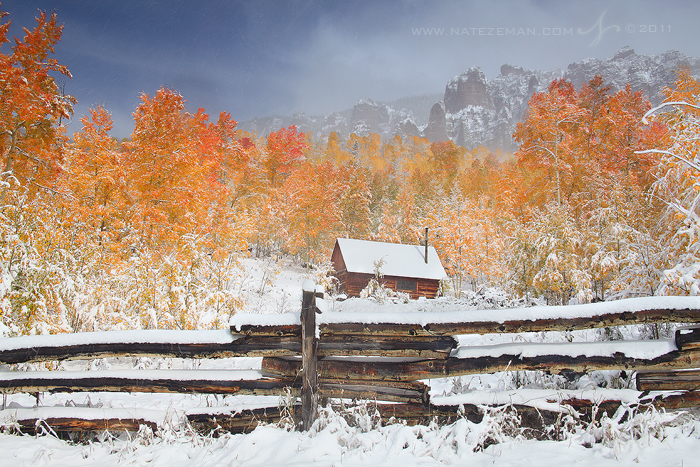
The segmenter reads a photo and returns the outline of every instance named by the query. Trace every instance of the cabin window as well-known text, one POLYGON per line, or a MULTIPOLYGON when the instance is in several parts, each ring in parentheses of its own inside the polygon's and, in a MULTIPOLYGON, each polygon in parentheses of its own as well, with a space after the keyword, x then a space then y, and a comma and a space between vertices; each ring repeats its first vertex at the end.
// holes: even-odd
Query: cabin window
POLYGON ((401 291, 416 292, 417 290, 417 280, 415 279, 397 278, 397 290, 401 291))

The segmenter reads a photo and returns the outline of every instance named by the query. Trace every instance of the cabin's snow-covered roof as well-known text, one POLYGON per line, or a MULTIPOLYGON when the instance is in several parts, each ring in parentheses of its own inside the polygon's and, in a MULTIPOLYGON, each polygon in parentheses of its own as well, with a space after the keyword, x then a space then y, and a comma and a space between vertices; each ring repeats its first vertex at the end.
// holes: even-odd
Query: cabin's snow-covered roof
POLYGON ((380 270, 383 275, 392 276, 433 279, 438 280, 443 279, 446 275, 436 250, 430 245, 428 249, 428 261, 427 265, 424 258, 425 246, 377 242, 343 238, 339 238, 336 243, 341 252, 348 272, 374 274, 374 262, 384 260, 380 270))

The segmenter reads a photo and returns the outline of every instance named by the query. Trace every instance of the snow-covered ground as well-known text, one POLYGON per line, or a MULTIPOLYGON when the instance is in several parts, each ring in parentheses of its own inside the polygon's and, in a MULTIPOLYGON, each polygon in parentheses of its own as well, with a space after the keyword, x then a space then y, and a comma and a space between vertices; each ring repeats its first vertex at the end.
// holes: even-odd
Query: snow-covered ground
POLYGON ((698 466, 697 450, 700 443, 700 422, 688 415, 649 413, 642 413, 625 422, 607 418, 596 426, 564 433, 562 441, 535 441, 517 433, 517 422, 506 412, 489 413, 479 425, 462 419, 450 425, 408 426, 399 423, 382 426, 372 425, 370 417, 359 415, 353 424, 334 413, 324 412, 316 428, 307 433, 288 431, 271 425, 259 427, 247 435, 226 435, 216 438, 196 436, 188 429, 166 429, 154 434, 147 429, 133 436, 102 436, 101 440, 85 444, 73 444, 61 441, 50 435, 34 436, 0 435, 0 462, 6 466, 43 465, 74 467, 94 465, 107 466, 141 465, 173 467, 195 466, 377 466, 488 465, 511 466, 535 465, 543 467, 564 465, 599 466, 643 465, 652 466, 698 466))
MULTIPOLYGON (((75 467, 85 465, 213 466, 344 465, 380 466, 447 465, 535 465, 543 467, 573 464, 585 466, 629 465, 680 466, 700 465, 700 418, 690 411, 665 413, 646 408, 612 415, 590 425, 574 423, 570 411, 562 410, 561 426, 553 440, 533 440, 520 426, 516 415, 508 409, 488 409, 480 424, 461 419, 452 424, 409 427, 399 422, 380 425, 370 407, 355 407, 342 414, 325 407, 315 428, 304 434, 273 425, 261 426, 248 435, 199 436, 183 423, 184 415, 191 412, 232 411, 263 406, 277 407, 281 398, 269 396, 239 396, 85 393, 77 394, 42 394, 38 406, 35 397, 23 393, 4 397, 0 418, 6 429, 0 436, 0 466, 45 465, 75 467), (163 427, 154 433, 148 428, 136 434, 104 434, 96 440, 75 444, 57 439, 44 427, 46 434, 37 437, 12 434, 12 419, 33 414, 46 417, 64 414, 106 418, 124 411, 158 423, 163 427)), ((573 382, 535 372, 508 372, 427 381, 434 404, 522 404, 548 410, 559 410, 558 400, 577 398, 593 400, 617 399, 632 404, 640 394, 630 387, 632 376, 613 372, 595 372, 573 382)), ((245 261, 249 277, 243 285, 249 293, 245 313, 274 314, 299 311, 303 281, 311 274, 298 266, 251 259, 245 261)), ((200 361, 146 358, 125 358, 61 363, 63 371, 105 371, 163 369, 259 370, 261 358, 244 358, 200 361)), ((463 353, 502 350, 515 353, 532 352, 530 342, 552 344, 574 341, 599 353, 611 344, 596 344, 602 330, 567 333, 535 333, 458 337, 463 353)), ((439 309, 448 314, 457 310, 474 310, 475 319, 496 320, 507 311, 477 311, 507 304, 508 300, 494 291, 489 291, 460 300, 415 301, 399 307, 408 315, 439 309)), ((335 302, 329 298, 323 319, 332 320, 335 312, 358 313, 394 313, 397 307, 358 301, 335 302)), ((628 327, 621 330, 622 337, 633 340, 643 338, 644 328, 628 327)), ((667 352, 673 343, 660 340, 658 352, 667 352)), ((557 314, 557 309, 532 309, 533 313, 557 314)), ((24 369, 34 370, 37 366, 23 365, 24 369)), ((192 335, 195 340, 209 338, 192 335)))

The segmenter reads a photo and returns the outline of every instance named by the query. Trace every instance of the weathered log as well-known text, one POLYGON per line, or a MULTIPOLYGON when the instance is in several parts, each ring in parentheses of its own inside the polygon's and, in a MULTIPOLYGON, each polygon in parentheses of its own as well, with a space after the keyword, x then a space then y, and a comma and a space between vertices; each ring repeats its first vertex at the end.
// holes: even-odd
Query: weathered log
MULTIPOLYGON (((329 336, 341 335, 380 336, 408 337, 409 336, 434 336, 439 334, 430 332, 430 325, 427 325, 428 329, 418 324, 380 323, 357 323, 350 322, 346 323, 331 323, 319 325, 319 333, 323 341, 329 336)), ((446 335, 456 335, 455 334, 444 334, 446 335)))
POLYGON ((114 432, 126 431, 137 432, 141 426, 147 426, 153 430, 157 430, 157 423, 141 419, 88 419, 66 418, 53 418, 39 419, 34 418, 16 420, 21 432, 34 435, 40 434, 46 430, 42 425, 50 427, 55 433, 99 432, 109 431, 114 432))
POLYGON ((555 331, 569 331, 626 325, 662 323, 700 323, 700 310, 696 309, 677 310, 658 309, 633 312, 611 313, 579 318, 554 318, 531 320, 513 320, 501 322, 492 321, 452 323, 408 324, 380 323, 376 324, 360 323, 333 323, 320 325, 319 329, 322 341, 326 335, 339 334, 402 336, 479 334, 555 331))
POLYGON ((298 357, 263 357, 261 368, 263 374, 278 376, 282 376, 286 378, 296 379, 299 378, 302 367, 301 359, 298 357))
POLYGON ((263 326, 259 325, 242 325, 239 332, 234 326, 231 326, 231 332, 234 334, 241 334, 247 336, 251 336, 260 337, 264 336, 291 337, 301 337, 301 327, 298 325, 267 325, 263 326))
MULTIPOLYGON (((418 403, 408 404, 371 404, 369 411, 378 411, 384 422, 391 423, 393 418, 405 421, 410 425, 421 424, 428 424, 437 419, 445 424, 451 422, 462 416, 466 417, 477 424, 483 419, 482 411, 479 407, 470 405, 462 409, 458 407, 442 407, 428 406, 418 403)), ((283 415, 278 408, 246 410, 231 414, 188 414, 187 418, 190 424, 197 430, 204 433, 215 432, 247 433, 255 429, 259 423, 278 423, 283 415)), ((297 405, 294 410, 297 414, 301 411, 301 407, 297 405)), ((342 408, 336 406, 334 409, 342 412, 342 408)))
MULTIPOLYGON (((201 433, 248 433, 252 431, 257 427, 259 423, 278 423, 284 414, 276 407, 245 410, 231 414, 211 414, 207 413, 197 414, 187 414, 187 419, 191 426, 201 433)), ((291 415, 297 418, 300 416, 300 406, 295 406, 291 415)))
MULTIPOLYGON (((483 419, 484 408, 471 404, 463 404, 459 406, 439 406, 408 403, 410 404, 374 404, 369 407, 370 411, 378 411, 384 423, 392 423, 393 419, 401 420, 410 425, 421 424, 428 424, 435 421, 444 424, 453 422, 460 418, 465 418, 474 423, 480 423, 483 419)), ((189 422, 196 430, 205 433, 246 433, 255 429, 259 423, 278 423, 285 414, 276 407, 217 414, 206 413, 186 415, 189 422)), ((113 431, 138 431, 141 425, 149 426, 153 431, 157 429, 156 423, 142 419, 105 419, 89 420, 74 418, 49 418, 43 419, 30 418, 16 420, 23 433, 37 434, 43 431, 42 425, 47 425, 59 435, 63 433, 113 431)), ((560 422, 561 412, 544 410, 522 405, 514 405, 507 410, 515 410, 520 420, 520 427, 526 430, 526 435, 535 438, 545 438, 553 436, 548 430, 560 422)), ((586 423, 599 418, 605 413, 612 417, 621 405, 619 401, 611 400, 598 402, 582 399, 561 400, 561 407, 572 407, 576 417, 586 423)), ((634 407, 641 409, 652 406, 669 410, 696 407, 700 407, 700 392, 687 392, 682 394, 661 395, 651 398, 642 399, 634 407)), ((296 405, 290 409, 296 413, 300 412, 300 406, 296 405)))
MULTIPOLYGON (((300 396, 301 380, 266 378, 255 380, 213 380, 209 379, 189 380, 160 378, 156 379, 141 379, 110 377, 93 377, 77 378, 73 375, 65 378, 43 377, 40 372, 30 372, 26 378, 0 379, 0 393, 10 394, 15 393, 70 392, 123 392, 209 394, 266 395, 281 395, 284 389, 289 389, 294 397, 300 396)), ((429 388, 422 383, 404 382, 340 381, 320 380, 318 394, 323 397, 358 399, 371 399, 398 402, 428 403, 429 388)))
POLYGON ((382 356, 434 358, 447 358, 452 350, 457 346, 457 341, 451 336, 394 336, 372 335, 365 336, 357 335, 326 335, 319 341, 318 356, 382 356))
MULTIPOLYGON (((542 370, 552 373, 579 372, 583 373, 596 370, 675 369, 700 367, 700 352, 684 352, 674 351, 652 359, 639 359, 628 357, 620 353, 607 357, 599 357, 547 355, 531 357, 522 357, 514 355, 490 356, 460 359, 454 357, 443 360, 393 361, 383 361, 375 359, 340 359, 326 358, 319 361, 319 370, 321 377, 332 379, 411 381, 474 374, 487 374, 502 371, 542 370)), ((286 377, 293 378, 298 374, 300 367, 298 360, 282 357, 265 357, 262 364, 263 372, 286 377)))
POLYGON ((325 398, 338 398, 362 400, 375 400, 408 403, 416 403, 426 405, 429 403, 429 387, 422 383, 408 382, 401 382, 351 381, 346 380, 342 381, 337 381, 320 379, 320 393, 325 398))
MULTIPOLYGON (((582 422, 587 423, 598 420, 605 414, 612 417, 622 405, 620 401, 616 400, 593 401, 585 399, 567 399, 559 402, 560 410, 548 410, 527 405, 515 404, 508 406, 490 406, 489 409, 506 410, 514 410, 519 418, 519 426, 527 430, 526 434, 530 437, 540 439, 550 438, 557 435, 551 431, 561 423, 562 415, 570 414, 576 419, 582 422)), ((383 419, 389 421, 392 417, 406 421, 409 425, 418 424, 426 424, 436 420, 441 423, 449 423, 461 418, 465 418, 474 423, 481 423, 486 407, 472 404, 419 406, 415 404, 377 404, 376 407, 383 419)))
POLYGON ((678 329, 675 334, 675 339, 676 345, 679 350, 683 350, 700 349, 700 327, 694 327, 690 328, 678 329))
POLYGON ((299 337, 290 337, 286 336, 280 337, 263 337, 251 336, 235 341, 229 345, 232 352, 237 352, 237 356, 260 357, 271 355, 295 355, 301 353, 301 341, 299 337))
MULTIPOLYGON (((501 409, 514 410, 520 418, 520 427, 530 430, 528 434, 534 438, 544 438, 546 428, 555 425, 564 413, 571 413, 577 418, 583 421, 589 422, 594 418, 598 419, 605 413, 612 416, 621 405, 619 401, 612 400, 600 402, 594 402, 587 400, 572 399, 561 401, 562 411, 552 411, 525 405, 515 404, 508 406, 491 406, 492 409, 501 409), (534 434, 532 430, 538 430, 534 434)), ((441 423, 450 423, 460 418, 465 418, 474 423, 481 423, 486 407, 472 404, 462 404, 458 406, 446 405, 435 406, 437 405, 421 406, 414 404, 377 404, 377 409, 385 421, 394 418, 406 421, 409 425, 420 424, 427 424, 435 420, 441 423)))
POLYGON ((637 389, 641 391, 663 391, 668 390, 672 391, 676 390, 693 391, 700 390, 700 369, 692 369, 690 370, 649 371, 639 371, 636 376, 637 389))
MULTIPOLYGON (((543 439, 552 437, 551 428, 560 422, 562 413, 570 413, 586 423, 599 418, 605 413, 612 417, 621 405, 619 401, 594 402, 587 400, 572 399, 561 402, 562 411, 551 411, 524 405, 501 406, 492 408, 503 410, 512 410, 519 418, 519 428, 525 430, 526 434, 533 438, 543 439)), ((382 424, 389 424, 399 420, 410 425, 426 425, 436 421, 441 424, 449 424, 461 418, 465 418, 474 423, 482 423, 485 407, 472 404, 464 404, 457 406, 438 406, 413 403, 401 404, 385 404, 371 403, 366 408, 369 414, 378 413, 382 424)), ((241 411, 234 414, 187 414, 188 421, 200 432, 217 432, 228 431, 236 433, 252 431, 260 422, 271 423, 278 423, 281 418, 280 409, 274 408, 241 411)), ((342 405, 335 404, 333 408, 341 415, 344 410, 342 405)), ((300 411, 298 405, 295 410, 300 411)))
POLYGON ((393 419, 405 421, 410 425, 421 424, 427 424, 437 419, 441 423, 448 423, 454 421, 459 417, 464 417, 475 423, 480 423, 483 418, 483 410, 475 405, 469 404, 461 406, 437 406, 430 404, 376 404, 371 407, 377 409, 385 423, 391 423, 393 419))
MULTIPOLYGON (((138 356, 184 358, 215 358, 277 356, 301 355, 301 338, 294 336, 276 336, 250 335, 228 344, 126 343, 98 343, 56 347, 44 347, 28 348, 0 351, 0 363, 10 364, 49 361, 78 360, 113 357, 138 356)), ((422 337, 415 340, 389 337, 332 336, 318 343, 318 352, 320 356, 335 355, 401 356, 429 358, 445 358, 454 344, 453 337, 422 337)))
MULTIPOLYGON (((410 404, 371 404, 368 408, 370 413, 374 411, 378 412, 383 424, 389 424, 397 420, 413 425, 421 424, 426 425, 436 421, 442 424, 452 423, 460 418, 465 418, 475 423, 480 423, 483 419, 483 407, 470 404, 458 406, 431 406, 410 404)), ((233 414, 188 414, 187 419, 194 428, 201 432, 207 433, 211 432, 216 433, 226 432, 237 433, 247 433, 255 429, 259 423, 279 423, 281 416, 279 409, 274 408, 247 410, 233 414)), ((521 427, 525 429, 534 429, 543 430, 543 427, 554 424, 561 413, 541 410, 526 406, 515 405, 511 408, 521 417, 521 427)), ((334 408, 342 413, 342 407, 334 408)), ((296 411, 301 410, 297 406, 296 411)))
MULTIPOLYGON (((302 338, 302 387, 301 394, 302 416, 300 427, 307 432, 310 429, 317 417, 318 413, 318 384, 317 357, 318 340, 316 336, 316 317, 315 290, 308 290, 309 284, 307 281, 304 288, 302 298, 301 322, 302 338)), ((315 284, 311 283, 315 287, 315 284)))
POLYGON ((0 363, 10 364, 49 361, 74 360, 112 357, 139 356, 183 358, 208 358, 255 357, 274 355, 292 355, 299 354, 301 350, 301 343, 299 338, 293 337, 269 337, 240 338, 228 344, 156 343, 97 343, 55 347, 48 347, 25 348, 0 351, 0 363))
POLYGON ((700 407, 700 392, 696 391, 691 391, 678 394, 663 394, 644 398, 639 402, 646 405, 652 405, 658 409, 663 408, 669 410, 700 407))
POLYGON ((286 387, 294 386, 293 380, 266 378, 254 380, 186 380, 162 378, 158 379, 140 379, 113 377, 93 377, 77 378, 73 375, 66 378, 42 377, 40 372, 27 372, 27 378, 0 379, 0 393, 8 394, 22 392, 29 393, 52 392, 88 392, 92 391, 107 392, 178 393, 217 394, 260 395, 278 395, 286 387))
MULTIPOLYGON (((442 424, 450 423, 464 417, 474 423, 480 423, 483 419, 484 407, 471 404, 463 404, 459 406, 410 404, 372 404, 367 408, 371 412, 375 410, 380 414, 383 424, 390 423, 395 419, 403 421, 410 425, 427 424, 436 421, 442 424)), ((247 433, 255 429, 259 423, 278 423, 285 414, 276 407, 240 411, 236 413, 202 414, 191 413, 186 416, 189 422, 197 431, 205 433, 247 433)), ((41 425, 45 424, 59 434, 89 431, 96 432, 107 431, 138 431, 141 425, 149 426, 153 431, 157 428, 155 423, 141 419, 110 419, 88 420, 72 418, 52 418, 42 419, 33 418, 16 420, 22 432, 34 434, 42 431, 41 425)), ((527 436, 544 439, 556 434, 549 431, 560 422, 562 412, 545 410, 523 405, 514 405, 506 409, 515 411, 520 421, 520 428, 525 429, 527 436)), ((575 417, 586 423, 599 418, 605 413, 612 417, 621 405, 620 401, 610 400, 598 402, 582 399, 561 400, 562 408, 570 407, 575 417)), ((686 393, 642 399, 634 407, 642 408, 652 406, 657 408, 674 409, 696 407, 700 406, 700 392, 687 392, 686 393)), ((296 405, 290 409, 295 413, 300 413, 300 406, 296 405)))

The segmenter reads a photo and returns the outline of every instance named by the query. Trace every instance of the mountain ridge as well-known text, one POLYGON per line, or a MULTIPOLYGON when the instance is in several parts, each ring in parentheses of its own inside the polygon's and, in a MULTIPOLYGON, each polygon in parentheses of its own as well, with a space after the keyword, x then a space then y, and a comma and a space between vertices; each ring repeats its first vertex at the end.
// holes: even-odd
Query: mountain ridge
POLYGON ((661 90, 673 84, 679 67, 684 66, 690 69, 693 76, 700 76, 700 59, 687 56, 674 50, 654 55, 639 55, 629 47, 624 47, 613 56, 605 59, 588 58, 571 64, 564 70, 531 70, 511 64, 502 64, 499 76, 491 80, 487 79, 479 66, 473 66, 447 82, 444 94, 422 94, 384 103, 362 98, 352 108, 322 116, 309 116, 299 112, 290 117, 278 116, 258 118, 239 124, 241 129, 264 135, 290 125, 296 125, 299 131, 312 132, 323 139, 335 130, 342 138, 354 133, 363 136, 377 132, 385 141, 398 134, 403 137, 411 135, 425 137, 431 141, 451 140, 470 149, 479 146, 511 152, 518 148, 511 137, 518 122, 523 120, 532 93, 545 91, 553 79, 563 78, 569 80, 578 89, 596 75, 601 75, 613 93, 630 83, 633 91, 641 90, 654 106, 662 101, 661 90))

